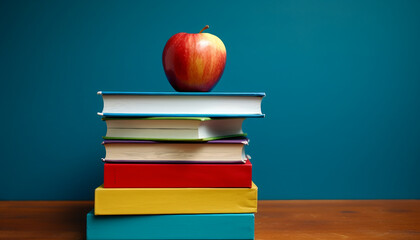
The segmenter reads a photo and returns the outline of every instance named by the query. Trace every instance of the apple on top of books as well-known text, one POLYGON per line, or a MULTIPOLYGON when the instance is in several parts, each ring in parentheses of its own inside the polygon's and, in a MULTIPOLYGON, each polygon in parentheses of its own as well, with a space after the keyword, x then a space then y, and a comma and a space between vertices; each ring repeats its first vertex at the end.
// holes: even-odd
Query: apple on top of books
POLYGON ((172 36, 167 42, 163 50, 162 61, 165 73, 170 83, 175 90, 181 92, 207 92, 211 91, 220 79, 224 71, 226 60, 226 49, 223 43, 217 36, 207 33, 202 32, 210 27, 207 24, 200 32, 191 34, 187 33, 178 33, 172 36))

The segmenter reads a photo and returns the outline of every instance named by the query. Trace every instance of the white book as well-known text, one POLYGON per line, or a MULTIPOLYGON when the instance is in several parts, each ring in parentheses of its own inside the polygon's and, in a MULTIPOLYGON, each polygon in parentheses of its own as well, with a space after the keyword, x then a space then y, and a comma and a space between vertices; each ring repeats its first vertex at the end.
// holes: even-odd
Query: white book
POLYGON ((244 138, 239 139, 216 140, 205 142, 163 142, 145 141, 123 140, 105 140, 103 144, 106 150, 105 162, 114 162, 118 163, 127 162, 184 163, 245 163, 247 159, 245 152, 244 146, 248 144, 248 139, 244 138))

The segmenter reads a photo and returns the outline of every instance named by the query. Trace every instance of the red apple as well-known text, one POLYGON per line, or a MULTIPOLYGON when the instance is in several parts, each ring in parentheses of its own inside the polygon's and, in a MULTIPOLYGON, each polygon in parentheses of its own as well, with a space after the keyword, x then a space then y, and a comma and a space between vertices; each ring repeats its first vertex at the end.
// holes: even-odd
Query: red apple
POLYGON ((222 76, 225 67, 226 59, 226 49, 223 43, 217 36, 207 33, 201 33, 209 27, 207 26, 198 33, 193 34, 185 33, 178 33, 172 36, 167 42, 163 51, 162 60, 165 73, 171 85, 176 91, 187 92, 207 92, 212 90, 222 76))

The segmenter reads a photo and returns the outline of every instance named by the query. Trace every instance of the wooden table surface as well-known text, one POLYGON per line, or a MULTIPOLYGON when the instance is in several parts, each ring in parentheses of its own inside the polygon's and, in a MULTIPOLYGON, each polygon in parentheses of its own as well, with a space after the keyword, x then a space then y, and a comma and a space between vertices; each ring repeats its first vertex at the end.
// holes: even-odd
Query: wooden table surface
MULTIPOLYGON (((259 201, 258 211, 255 224, 255 240, 282 239, 294 239, 298 240, 305 239, 383 239, 420 240, 420 200, 300 200, 296 201, 259 201)), ((0 201, 0 239, 81 239, 85 239, 85 215, 93 208, 93 202, 89 201, 0 201)))

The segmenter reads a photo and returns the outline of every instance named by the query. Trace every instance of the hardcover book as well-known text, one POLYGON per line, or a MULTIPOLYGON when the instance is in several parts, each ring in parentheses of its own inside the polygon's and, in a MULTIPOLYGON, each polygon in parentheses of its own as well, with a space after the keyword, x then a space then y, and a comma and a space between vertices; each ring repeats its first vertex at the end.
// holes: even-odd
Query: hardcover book
POLYGON ((194 118, 168 117, 164 118, 160 117, 152 118, 114 118, 104 117, 103 119, 107 125, 107 133, 104 139, 117 139, 140 140, 171 141, 206 141, 218 139, 244 136, 247 135, 242 132, 242 123, 245 118, 194 118))
POLYGON ((228 240, 232 239, 241 240, 250 240, 254 239, 254 214, 247 213, 241 214, 218 214, 166 215, 145 215, 123 216, 95 216, 92 210, 87 216, 87 240, 110 240, 114 239, 125 240, 152 240, 156 239, 163 240, 199 239, 214 240, 218 240, 223 239, 228 240))
POLYGON ((104 163, 104 188, 227 188, 231 187, 244 188, 250 188, 252 185, 252 165, 249 160, 244 164, 167 164, 127 163, 122 164, 114 163, 104 163))
POLYGON ((255 213, 257 210, 257 187, 254 183, 251 188, 104 188, 102 185, 95 190, 95 198, 94 205, 95 215, 143 215, 166 214, 198 214, 221 213, 255 213))
POLYGON ((248 144, 248 139, 244 138, 239 139, 216 140, 205 142, 167 142, 145 141, 123 140, 106 140, 102 143, 105 146, 106 152, 105 162, 113 162, 117 163, 126 162, 137 162, 186 163, 195 163, 199 162, 204 163, 245 163, 247 158, 245 154, 244 145, 248 144))
POLYGON ((104 116, 111 117, 206 117, 263 117, 261 110, 261 102, 266 93, 243 93, 211 92, 130 92, 101 91, 97 94, 102 95, 104 104, 102 112, 97 114, 104 116))

